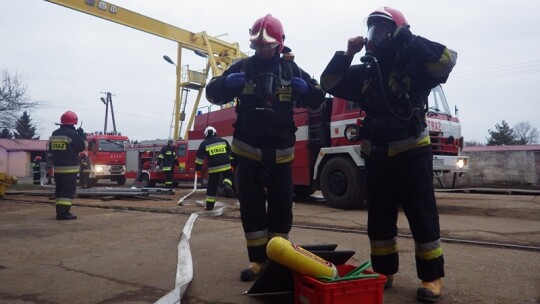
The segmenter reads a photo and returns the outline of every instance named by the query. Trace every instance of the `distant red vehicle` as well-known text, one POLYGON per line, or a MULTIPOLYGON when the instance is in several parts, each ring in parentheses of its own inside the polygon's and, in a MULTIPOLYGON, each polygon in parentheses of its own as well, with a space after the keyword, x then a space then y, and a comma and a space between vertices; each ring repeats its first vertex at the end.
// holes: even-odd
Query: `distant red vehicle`
MULTIPOLYGON (((163 145, 159 144, 153 144, 149 145, 138 145, 127 148, 127 168, 126 177, 135 179, 139 182, 143 183, 148 187, 153 187, 159 184, 164 184, 165 180, 165 176, 161 169, 156 171, 157 162, 157 158, 163 145)), ((184 140, 180 140, 175 143, 176 151, 176 156, 179 166, 174 168, 174 179, 173 186, 177 187, 180 181, 193 181, 195 177, 194 161, 189 163, 187 149, 188 141, 184 140)), ((199 181, 201 186, 205 187, 207 183, 207 178, 201 178, 199 181)))

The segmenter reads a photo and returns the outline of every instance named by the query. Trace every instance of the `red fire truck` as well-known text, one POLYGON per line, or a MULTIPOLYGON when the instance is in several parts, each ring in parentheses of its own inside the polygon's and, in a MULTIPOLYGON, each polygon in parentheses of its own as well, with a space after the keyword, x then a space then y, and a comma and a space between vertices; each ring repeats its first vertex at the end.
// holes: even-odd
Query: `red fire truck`
MULTIPOLYGON (((161 148, 167 143, 166 142, 159 142, 132 146, 127 148, 127 168, 126 177, 132 178, 148 187, 152 187, 165 182, 165 175, 160 169, 156 171, 157 161, 161 148)), ((185 140, 180 140, 176 142, 176 158, 180 167, 175 167, 174 176, 175 180, 173 184, 174 187, 178 186, 180 181, 193 181, 195 176, 194 160, 192 166, 187 166, 188 160, 187 147, 189 143, 185 140)), ((202 187, 205 187, 208 180, 203 178, 198 181, 202 187)))
MULTIPOLYGON (((296 133, 295 158, 292 164, 292 169, 295 197, 306 197, 320 189, 327 202, 331 207, 343 209, 355 209, 363 206, 365 200, 363 188, 363 170, 364 162, 360 155, 360 142, 352 136, 354 130, 361 122, 361 112, 357 104, 338 98, 327 98, 325 104, 317 110, 310 110, 303 108, 294 108, 294 120, 298 129, 296 133)), ((457 177, 468 170, 468 157, 462 155, 463 141, 459 119, 450 112, 442 89, 439 85, 431 91, 427 117, 432 143, 434 172, 440 183, 444 186, 440 177, 444 173, 453 173, 457 177)), ((206 113, 202 113, 195 117, 194 130, 190 131, 188 143, 189 155, 188 164, 194 163, 196 151, 203 138, 203 130, 209 125, 215 127, 221 137, 231 141, 233 129, 232 124, 236 118, 234 107, 214 110, 209 109, 206 113)))
POLYGON ((116 181, 119 185, 124 185, 126 182, 126 148, 129 144, 129 138, 116 132, 104 134, 101 132, 96 132, 92 134, 87 134, 88 150, 86 151, 92 162, 92 171, 90 178, 93 184, 95 184, 101 179, 107 179, 112 181, 116 181))

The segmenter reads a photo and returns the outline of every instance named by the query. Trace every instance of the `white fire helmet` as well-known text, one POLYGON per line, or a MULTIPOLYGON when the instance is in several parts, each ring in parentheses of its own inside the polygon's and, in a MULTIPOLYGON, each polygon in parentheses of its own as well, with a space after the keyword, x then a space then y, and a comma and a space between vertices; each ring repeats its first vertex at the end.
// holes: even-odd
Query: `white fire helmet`
POLYGON ((204 136, 207 137, 209 135, 217 135, 217 132, 215 128, 211 126, 208 126, 204 131, 204 136))

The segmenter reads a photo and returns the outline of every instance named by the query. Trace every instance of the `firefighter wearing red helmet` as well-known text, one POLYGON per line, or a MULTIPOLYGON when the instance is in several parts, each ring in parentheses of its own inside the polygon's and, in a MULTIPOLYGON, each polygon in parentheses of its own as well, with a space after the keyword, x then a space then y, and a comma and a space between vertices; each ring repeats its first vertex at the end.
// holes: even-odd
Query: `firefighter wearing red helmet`
POLYGON ((60 117, 60 123, 56 124, 61 126, 54 131, 49 139, 49 150, 51 151, 54 165, 55 193, 56 215, 56 220, 72 220, 78 217, 70 212, 73 199, 76 192, 77 180, 77 175, 79 172, 79 153, 87 148, 86 137, 83 128, 75 129, 74 125, 78 124, 78 117, 73 111, 67 111, 60 117))
POLYGON ((381 7, 367 17, 367 38, 357 37, 349 39, 346 51, 337 51, 321 75, 321 86, 330 94, 359 104, 366 114, 361 126, 362 154, 365 161, 365 187, 368 212, 368 233, 371 245, 371 259, 374 271, 388 276, 387 288, 391 286, 398 267, 397 227, 398 205, 402 208, 409 222, 415 243, 416 268, 421 284, 417 291, 417 298, 422 301, 437 302, 441 294, 442 280, 444 276, 444 260, 441 246, 439 220, 433 186, 433 170, 430 138, 426 123, 427 101, 431 88, 446 81, 456 62, 457 54, 443 45, 412 34, 408 23, 400 11, 389 7, 381 7), (354 56, 366 47, 366 56, 361 57, 362 64, 351 64, 354 56))
POLYGON ((32 164, 33 176, 33 184, 35 185, 39 185, 41 182, 41 160, 42 160, 41 156, 35 156, 32 164))
POLYGON ((236 109, 237 117, 231 144, 232 154, 237 164, 235 170, 242 222, 250 264, 248 268, 241 271, 241 281, 255 280, 263 269, 267 260, 266 247, 268 240, 275 236, 288 237, 292 222, 292 198, 293 190, 291 172, 291 163, 294 157, 295 131, 297 130, 293 118, 293 107, 303 107, 318 108, 324 100, 324 94, 316 80, 298 66, 289 54, 290 50, 284 44, 285 36, 282 24, 277 18, 269 14, 256 20, 249 32, 250 36, 251 48, 255 50, 255 55, 240 60, 229 67, 221 76, 212 78, 206 88, 206 96, 211 103, 221 105, 236 100, 236 109))

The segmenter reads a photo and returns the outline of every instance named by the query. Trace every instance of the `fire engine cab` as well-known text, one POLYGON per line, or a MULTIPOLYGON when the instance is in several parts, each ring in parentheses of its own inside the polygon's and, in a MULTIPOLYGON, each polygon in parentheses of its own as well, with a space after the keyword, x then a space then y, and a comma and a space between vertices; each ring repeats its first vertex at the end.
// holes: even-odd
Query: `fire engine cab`
POLYGON ((87 153, 91 160, 92 164, 92 171, 90 175, 90 178, 93 184, 96 184, 99 179, 108 179, 112 181, 116 181, 119 185, 124 185, 126 182, 126 148, 129 144, 129 138, 120 133, 114 132, 104 134, 101 132, 96 132, 92 134, 87 134, 88 149, 87 153))
MULTIPOLYGON (((298 129, 296 133, 295 156, 292 166, 294 193, 296 197, 307 197, 319 189, 327 202, 331 207, 343 209, 357 209, 364 205, 363 172, 364 162, 360 154, 361 142, 352 136, 353 130, 361 124, 361 111, 357 104, 336 97, 327 99, 320 109, 294 108, 294 120, 298 129)), ((434 174, 444 188, 441 177, 442 173, 454 173, 455 178, 468 170, 468 157, 462 155, 463 141, 459 119, 451 113, 441 87, 437 86, 432 91, 429 98, 429 110, 427 114, 427 120, 432 143, 434 174)), ((188 147, 190 156, 188 162, 194 162, 194 155, 203 139, 203 130, 209 125, 216 128, 220 136, 231 142, 233 130, 232 125, 236 118, 235 107, 230 107, 213 111, 209 107, 207 113, 201 113, 195 117, 194 130, 189 133, 188 147)))

